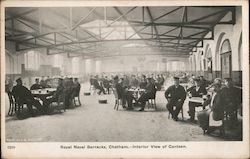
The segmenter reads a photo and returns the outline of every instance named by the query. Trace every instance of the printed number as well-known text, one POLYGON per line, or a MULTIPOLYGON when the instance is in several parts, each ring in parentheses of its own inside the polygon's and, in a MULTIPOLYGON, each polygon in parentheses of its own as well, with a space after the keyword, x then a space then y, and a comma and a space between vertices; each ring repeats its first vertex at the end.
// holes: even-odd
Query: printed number
POLYGON ((15 149, 17 147, 13 146, 7 146, 8 149, 15 149))

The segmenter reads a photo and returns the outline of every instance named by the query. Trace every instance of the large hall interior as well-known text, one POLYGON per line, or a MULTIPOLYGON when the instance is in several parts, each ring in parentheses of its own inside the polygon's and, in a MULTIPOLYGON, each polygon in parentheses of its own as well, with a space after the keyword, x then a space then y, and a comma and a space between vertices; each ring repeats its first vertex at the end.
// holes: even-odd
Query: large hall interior
POLYGON ((143 142, 184 141, 242 141, 242 82, 243 59, 242 36, 242 8, 238 6, 119 6, 72 7, 5 7, 5 114, 6 141, 76 142, 143 142))

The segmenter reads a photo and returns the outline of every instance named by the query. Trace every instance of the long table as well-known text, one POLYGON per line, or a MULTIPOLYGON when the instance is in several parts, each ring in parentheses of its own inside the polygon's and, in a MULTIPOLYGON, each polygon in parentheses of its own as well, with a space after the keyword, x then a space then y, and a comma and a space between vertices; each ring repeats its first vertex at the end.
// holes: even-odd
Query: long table
POLYGON ((204 103, 204 99, 201 97, 190 97, 192 98, 188 98, 188 101, 202 104, 204 103))

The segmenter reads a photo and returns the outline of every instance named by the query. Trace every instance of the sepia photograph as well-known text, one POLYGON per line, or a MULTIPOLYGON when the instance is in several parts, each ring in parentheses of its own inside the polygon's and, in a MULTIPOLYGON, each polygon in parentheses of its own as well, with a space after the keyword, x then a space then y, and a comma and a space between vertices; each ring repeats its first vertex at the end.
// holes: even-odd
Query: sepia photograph
MULTIPOLYGON (((5 85, 1 85, 2 132, 2 140, 9 145, 17 144, 48 143, 64 143, 59 145, 60 149, 123 149, 147 150, 147 145, 137 144, 127 146, 119 143, 139 143, 156 142, 161 144, 170 143, 165 146, 169 149, 187 149, 186 143, 206 143, 221 144, 225 142, 240 143, 248 140, 248 130, 249 120, 248 97, 244 99, 244 94, 248 91, 249 85, 248 73, 249 65, 248 59, 249 53, 243 48, 249 45, 243 38, 247 32, 243 31, 243 7, 241 3, 219 5, 176 3, 147 5, 132 3, 128 5, 97 5, 70 5, 22 6, 8 5, 2 8, 2 41, 3 47, 1 51, 1 80, 5 85), (85 145, 71 145, 75 142, 80 143, 94 143, 85 145), (100 143, 112 143, 116 145, 99 146, 100 143)), ((15 147, 7 146, 8 150, 15 147)))

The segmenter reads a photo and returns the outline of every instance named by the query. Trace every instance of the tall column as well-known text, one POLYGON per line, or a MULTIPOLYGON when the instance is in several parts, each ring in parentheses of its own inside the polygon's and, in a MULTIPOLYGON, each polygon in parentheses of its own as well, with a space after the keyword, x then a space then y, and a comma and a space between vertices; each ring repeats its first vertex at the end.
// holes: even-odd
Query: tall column
POLYGON ((90 74, 95 73, 95 67, 94 60, 92 59, 86 59, 85 62, 86 74, 90 74))
POLYGON ((95 63, 95 72, 97 73, 101 73, 101 67, 102 61, 100 60, 96 60, 95 63))

